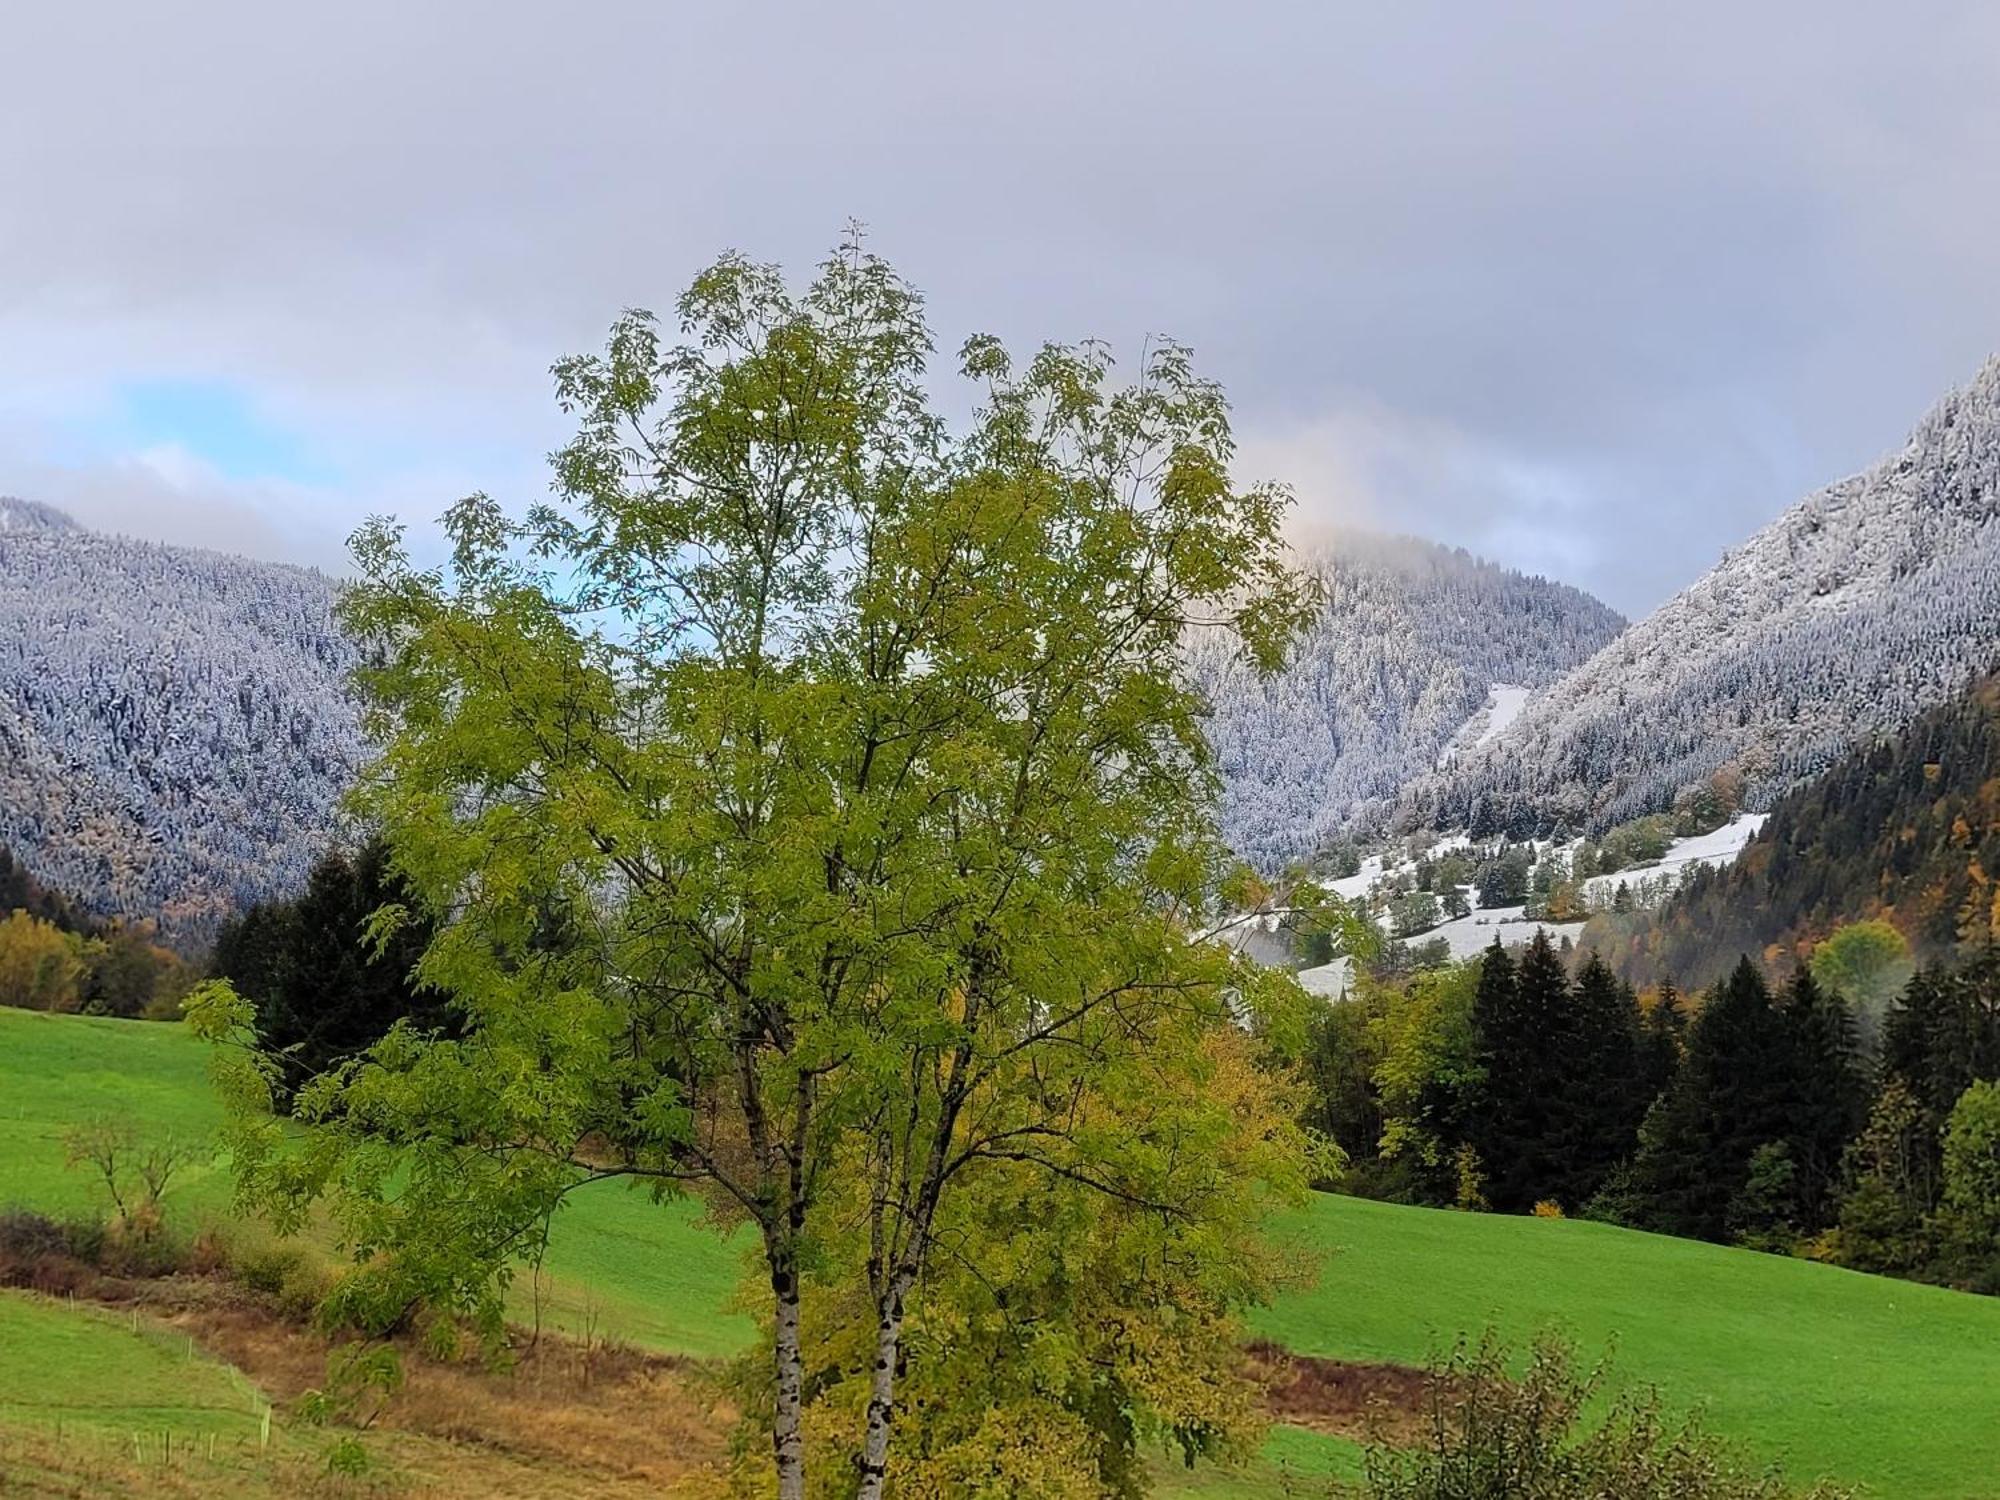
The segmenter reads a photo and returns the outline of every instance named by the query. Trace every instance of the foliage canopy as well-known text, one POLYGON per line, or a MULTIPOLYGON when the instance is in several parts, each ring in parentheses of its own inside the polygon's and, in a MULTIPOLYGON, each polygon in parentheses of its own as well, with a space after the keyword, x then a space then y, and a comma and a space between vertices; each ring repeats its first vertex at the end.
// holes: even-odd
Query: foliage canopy
MULTIPOLYGON (((1155 343, 1125 386, 1101 346, 1047 347, 1021 367, 990 337, 970 340, 958 361, 978 404, 962 434, 932 410, 922 300, 888 265, 851 240, 798 292, 773 268, 725 255, 679 299, 680 343, 643 312, 619 320, 606 351, 555 367, 577 435, 554 459, 558 500, 516 519, 482 496, 449 511, 450 565, 419 567, 391 522, 364 529, 346 618, 373 651, 361 679, 384 753, 356 799, 435 932, 417 972, 459 1009, 461 1038, 424 1037, 407 1025, 299 1092, 295 1114, 315 1126, 296 1150, 257 1116, 269 1083, 247 1058, 230 1079, 249 1125, 237 1147, 248 1191, 289 1221, 324 1196, 363 1266, 343 1284, 348 1309, 380 1321, 422 1306, 498 1319, 493 1275, 577 1183, 616 1175, 671 1193, 695 1185, 756 1229, 771 1319, 770 1456, 781 1495, 805 1494, 807 1446, 807 1289, 866 1311, 844 1370, 863 1390, 837 1487, 876 1495, 887 1477, 907 1316, 921 1299, 957 1194, 1060 1184, 1166 1225, 1255 1210, 1226 1179, 1236 1125, 1148 1060, 1200 1057, 1224 1029, 1280 1039, 1297 1032, 1297 988, 1210 939, 1238 895, 1211 820, 1214 778, 1182 652, 1190 629, 1220 627, 1267 668, 1313 605, 1313 589, 1284 564, 1281 488, 1233 486, 1226 402, 1178 344, 1155 343)), ((1254 1171, 1281 1191, 1303 1180, 1306 1138, 1278 1128, 1254 1171)), ((243 1007, 212 990, 202 1012, 211 1035, 243 1027, 243 1007)), ((381 942, 416 914, 390 905, 373 924, 381 942)))

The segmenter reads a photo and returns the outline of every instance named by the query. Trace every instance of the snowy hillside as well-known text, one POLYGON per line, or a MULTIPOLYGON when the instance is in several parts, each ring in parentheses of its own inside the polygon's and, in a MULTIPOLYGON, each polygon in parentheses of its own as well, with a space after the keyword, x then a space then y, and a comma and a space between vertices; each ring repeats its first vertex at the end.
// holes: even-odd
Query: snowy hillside
POLYGON ((0 497, 0 836, 38 879, 69 894, 95 914, 158 918, 169 936, 199 938, 240 901, 292 888, 333 828, 335 802, 361 755, 361 737, 342 683, 355 654, 333 620, 334 585, 316 572, 91 533, 48 507, 0 497))
MULTIPOLYGON (((1498 939, 1506 947, 1526 942, 1541 930, 1557 941, 1580 939, 1591 916, 1657 906, 1672 899, 1698 872, 1732 867, 1767 820, 1765 815, 1740 815, 1708 831, 1667 839, 1659 856, 1603 874, 1583 874, 1587 861, 1602 857, 1585 840, 1478 843, 1462 834, 1439 838, 1422 835, 1383 848, 1362 859, 1355 874, 1328 882, 1329 888, 1389 935, 1420 949, 1440 950, 1431 961, 1468 959, 1498 939), (1483 889, 1493 864, 1517 858, 1528 900, 1486 900, 1483 889)), ((1354 981, 1351 960, 1339 957, 1299 972, 1297 977, 1310 992, 1338 999, 1354 981)))
POLYGON ((1615 612, 1579 590, 1497 567, 1456 550, 1406 538, 1346 533, 1305 561, 1326 583, 1328 607, 1300 643, 1289 669, 1262 683, 1212 636, 1194 636, 1189 646, 1192 668, 1214 707, 1209 729, 1223 779, 1223 829, 1237 851, 1267 870, 1317 850, 1365 804, 1386 804, 1409 779, 1435 766, 1455 740, 1468 746, 1518 710, 1528 691, 1554 680, 1614 636, 1623 623, 1615 612))
POLYGON ((1711 572, 1531 702, 1505 731, 1410 789, 1398 812, 1405 826, 1501 829, 1599 828, 1669 806, 1679 791, 1732 764, 1742 772, 1748 805, 1761 807, 1856 743, 1902 726, 1994 665, 2000 646, 2000 359, 1924 417, 1902 450, 1873 469, 1812 495, 1722 559, 1711 572))

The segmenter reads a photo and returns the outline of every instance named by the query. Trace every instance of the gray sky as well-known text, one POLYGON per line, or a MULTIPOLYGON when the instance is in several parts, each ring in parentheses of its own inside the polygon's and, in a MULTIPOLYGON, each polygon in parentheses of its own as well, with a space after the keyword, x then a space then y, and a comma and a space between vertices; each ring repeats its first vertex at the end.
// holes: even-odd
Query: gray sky
POLYGON ((473 487, 527 503, 545 491, 542 456, 564 436, 545 371, 558 354, 594 346, 621 305, 665 307, 692 271, 724 246, 804 268, 855 218, 929 294, 942 343, 987 328, 1017 343, 1096 334, 1129 351, 1150 331, 1182 337, 1235 398, 1246 473, 1295 483, 1303 524, 1350 519, 1421 533, 1584 585, 1630 613, 1648 609, 1805 491, 1870 462, 2000 344, 2000 6, 1453 4, 610 5, 361 3, 329 7, 103 5, 11 10, 0 121, 0 489, 61 503, 90 524, 331 565, 352 522, 373 509, 425 518, 473 487))

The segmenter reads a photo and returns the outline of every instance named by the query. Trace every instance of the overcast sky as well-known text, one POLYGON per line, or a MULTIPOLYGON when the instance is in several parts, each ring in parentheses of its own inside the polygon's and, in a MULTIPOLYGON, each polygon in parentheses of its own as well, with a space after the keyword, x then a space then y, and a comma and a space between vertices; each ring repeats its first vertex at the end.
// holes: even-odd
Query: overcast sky
POLYGON ((1235 399, 1246 475, 1292 481, 1304 526, 1345 519, 1420 533, 1585 586, 1629 613, 1647 610, 1804 492, 1869 463, 2000 345, 2000 7, 1988 5, 1398 4, 620 5, 365 3, 301 7, 252 4, 9 7, 0 122, 0 490, 60 503, 89 524, 335 566, 348 528, 371 510, 424 518, 475 487, 525 503, 545 493, 544 454, 565 435, 546 372, 557 355, 593 346, 621 306, 666 307, 693 270, 726 246, 804 269, 853 216, 928 294, 942 343, 985 329, 1020 344, 1094 334, 1127 351, 1156 331, 1188 341, 1235 399))

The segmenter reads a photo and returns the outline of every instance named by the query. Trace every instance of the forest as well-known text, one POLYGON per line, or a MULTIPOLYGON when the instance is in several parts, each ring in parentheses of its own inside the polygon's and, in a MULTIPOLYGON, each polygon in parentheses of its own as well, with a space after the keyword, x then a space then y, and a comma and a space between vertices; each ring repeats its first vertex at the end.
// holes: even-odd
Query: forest
POLYGON ((1496 944, 1478 959, 1412 976, 1363 982, 1356 997, 1319 1017, 1309 1049, 1312 1101, 1307 1119, 1341 1145, 1347 1164, 1329 1184, 1368 1196, 1476 1210, 1581 1217, 1899 1274, 1989 1293, 2000 1292, 2000 1180, 1992 1168, 2000 1138, 2000 948, 1987 941, 1914 973, 1889 1004, 1872 1041, 1862 1035, 1849 1002, 1804 965, 1775 987, 1747 956, 1706 992, 1685 996, 1668 983, 1642 996, 1593 953, 1573 965, 1542 935, 1515 955, 1496 944))
POLYGON ((1826 772, 1776 802, 1763 828, 1735 863, 1723 868, 1696 870, 1670 899, 1654 909, 1596 915, 1579 941, 1643 988, 1669 980, 1701 988, 1723 977, 1741 952, 1777 968, 1809 960, 1814 947, 1842 924, 1870 920, 1890 923, 1921 959, 1947 959, 1963 941, 1984 942, 2000 917, 2000 719, 2000 680, 1987 677, 1890 736, 1848 753, 1826 772))

